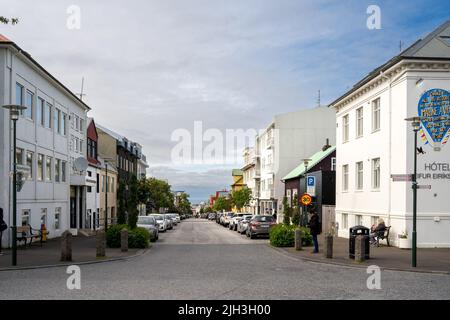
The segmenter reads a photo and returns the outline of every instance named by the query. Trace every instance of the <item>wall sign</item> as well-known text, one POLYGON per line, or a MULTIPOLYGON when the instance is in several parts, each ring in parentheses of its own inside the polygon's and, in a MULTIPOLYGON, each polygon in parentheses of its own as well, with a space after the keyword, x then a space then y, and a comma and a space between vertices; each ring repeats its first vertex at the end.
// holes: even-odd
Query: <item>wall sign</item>
POLYGON ((307 176, 307 189, 306 193, 307 193, 312 196, 316 196, 315 190, 316 182, 315 176, 307 176))
POLYGON ((432 89, 425 92, 421 97, 418 104, 418 113, 421 118, 422 116, 422 124, 420 132, 420 136, 425 144, 429 144, 433 147, 440 147, 446 144, 449 139, 450 133, 450 92, 443 89, 432 89))

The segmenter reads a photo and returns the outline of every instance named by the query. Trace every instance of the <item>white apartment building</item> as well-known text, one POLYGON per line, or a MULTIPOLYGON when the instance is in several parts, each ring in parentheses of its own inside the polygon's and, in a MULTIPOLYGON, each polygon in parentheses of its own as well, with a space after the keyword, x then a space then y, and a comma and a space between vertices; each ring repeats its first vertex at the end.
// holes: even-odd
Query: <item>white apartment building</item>
POLYGON ((377 223, 377 218, 383 218, 386 224, 391 226, 391 243, 397 244, 397 235, 406 233, 411 240, 413 207, 411 182, 392 181, 391 175, 413 173, 414 146, 414 135, 411 124, 404 119, 415 116, 427 116, 421 123, 418 146, 425 152, 417 154, 418 184, 431 187, 431 189, 418 189, 417 243, 419 247, 450 247, 450 202, 448 198, 450 191, 450 147, 447 143, 450 133, 450 120, 443 117, 450 115, 449 97, 450 85, 450 20, 423 39, 418 41, 398 55, 376 69, 358 83, 349 91, 329 105, 336 111, 337 162, 336 175, 336 221, 339 226, 338 236, 348 237, 348 228, 357 225, 370 226, 377 223))
MULTIPOLYGON (((69 196, 71 180, 71 161, 76 156, 83 156, 83 151, 76 154, 70 151, 70 138, 74 131, 70 128, 74 114, 85 121, 89 107, 79 99, 16 44, 0 34, 0 104, 19 104, 28 107, 17 122, 17 149, 12 151, 12 124, 7 110, 0 108, 0 206, 4 211, 4 218, 9 227, 12 223, 12 178, 9 173, 13 170, 11 157, 16 156, 18 163, 29 168, 30 174, 17 196, 17 222, 18 226, 29 224, 36 229, 45 224, 51 238, 59 235, 69 228, 69 196)), ((3 246, 10 246, 10 231, 3 233, 3 246)), ((85 146, 77 146, 85 151, 85 146)))
POLYGON ((255 147, 246 147, 243 152, 244 162, 244 166, 242 167, 243 175, 243 183, 251 190, 252 194, 252 198, 249 203, 249 205, 243 208, 243 212, 254 214, 258 213, 257 212, 259 193, 259 183, 260 173, 258 165, 259 161, 259 157, 255 153, 255 147))
POLYGON ((327 138, 332 146, 335 142, 335 112, 326 106, 318 107, 279 115, 275 116, 271 124, 261 133, 256 137, 255 146, 255 188, 259 189, 257 199, 258 205, 258 213, 277 213, 278 220, 282 221, 282 204, 284 196, 284 185, 281 179, 298 165, 299 161, 307 157, 321 149, 327 138))

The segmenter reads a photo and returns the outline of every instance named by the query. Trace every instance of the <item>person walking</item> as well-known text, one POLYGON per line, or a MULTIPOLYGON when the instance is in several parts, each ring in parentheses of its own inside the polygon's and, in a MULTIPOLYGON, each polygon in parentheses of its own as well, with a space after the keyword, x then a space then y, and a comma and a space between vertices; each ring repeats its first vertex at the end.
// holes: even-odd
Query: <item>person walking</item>
POLYGON ((311 253, 318 253, 319 251, 318 239, 317 238, 318 234, 320 234, 320 226, 319 217, 316 211, 313 211, 309 222, 308 225, 308 226, 310 229, 313 241, 314 247, 314 251, 311 253))
POLYGON ((2 250, 2 240, 3 230, 4 232, 7 228, 7 225, 3 219, 4 218, 3 214, 3 210, 4 209, 0 208, 0 255, 3 255, 2 250))

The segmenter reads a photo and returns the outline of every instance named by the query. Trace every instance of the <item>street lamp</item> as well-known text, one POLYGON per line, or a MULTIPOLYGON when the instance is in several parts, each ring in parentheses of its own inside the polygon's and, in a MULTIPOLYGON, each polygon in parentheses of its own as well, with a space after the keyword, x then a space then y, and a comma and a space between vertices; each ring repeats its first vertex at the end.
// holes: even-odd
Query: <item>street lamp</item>
MULTIPOLYGON (((305 168, 304 174, 305 184, 305 195, 307 192, 307 175, 308 167, 309 163, 313 160, 309 159, 303 159, 303 163, 305 168)), ((303 226, 306 226, 307 224, 307 213, 306 215, 307 206, 305 205, 303 205, 301 224, 303 224, 303 226)))
POLYGON ((417 267, 417 233, 416 229, 417 217, 417 134, 420 129, 421 121, 421 117, 411 117, 404 120, 411 122, 414 133, 414 160, 412 180, 413 198, 413 220, 412 243, 412 267, 417 267))
POLYGON ((19 118, 20 114, 22 110, 26 109, 26 107, 19 105, 4 105, 3 108, 8 109, 10 114, 10 118, 13 122, 13 200, 12 198, 13 206, 13 213, 12 236, 12 265, 15 266, 17 265, 17 174, 16 151, 16 123, 19 118))

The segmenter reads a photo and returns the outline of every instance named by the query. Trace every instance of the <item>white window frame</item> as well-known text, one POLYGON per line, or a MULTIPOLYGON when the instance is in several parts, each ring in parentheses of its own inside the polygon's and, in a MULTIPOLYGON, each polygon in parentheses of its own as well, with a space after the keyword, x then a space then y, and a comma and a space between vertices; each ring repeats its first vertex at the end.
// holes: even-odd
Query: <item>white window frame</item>
POLYGON ((349 165, 347 164, 343 165, 342 166, 342 190, 343 192, 347 192, 349 188, 349 165))
POLYGON ((348 214, 346 213, 342 213, 341 216, 342 229, 348 229, 348 214))
POLYGON ((381 163, 380 158, 375 158, 371 160, 372 164, 372 189, 374 190, 378 190, 380 189, 381 179, 381 163))
POLYGON ((381 126, 381 107, 380 98, 376 98, 378 99, 373 100, 371 104, 372 106, 372 132, 376 132, 380 130, 381 126))
POLYGON ((336 157, 332 157, 331 160, 331 171, 336 171, 336 157))
POLYGON ((349 141, 349 114, 347 114, 342 117, 342 127, 343 125, 342 134, 342 142, 344 143, 349 141))
POLYGON ((363 136, 364 130, 364 111, 363 107, 359 107, 361 108, 356 109, 356 137, 359 138, 363 136))
POLYGON ((356 180, 355 182, 356 190, 360 191, 364 189, 364 165, 363 161, 359 161, 361 162, 356 162, 355 167, 355 176, 356 180))

